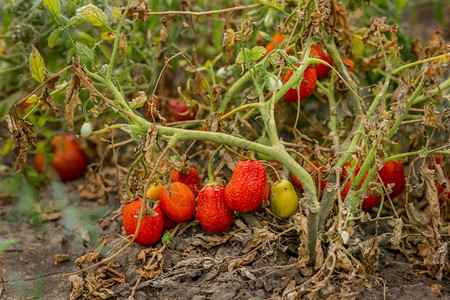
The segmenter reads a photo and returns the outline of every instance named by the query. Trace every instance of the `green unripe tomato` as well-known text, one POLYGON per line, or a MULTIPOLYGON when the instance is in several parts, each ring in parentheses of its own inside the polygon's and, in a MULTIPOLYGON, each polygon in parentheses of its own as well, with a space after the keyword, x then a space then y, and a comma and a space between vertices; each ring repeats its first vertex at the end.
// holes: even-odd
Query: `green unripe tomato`
POLYGON ((80 132, 82 137, 88 137, 92 134, 93 130, 93 127, 91 123, 89 122, 85 122, 82 126, 80 132))
POLYGON ((299 206, 298 201, 298 197, 296 192, 293 186, 290 181, 285 179, 278 181, 272 185, 272 189, 270 197, 270 208, 273 213, 277 216, 283 218, 288 218, 296 212, 299 206))

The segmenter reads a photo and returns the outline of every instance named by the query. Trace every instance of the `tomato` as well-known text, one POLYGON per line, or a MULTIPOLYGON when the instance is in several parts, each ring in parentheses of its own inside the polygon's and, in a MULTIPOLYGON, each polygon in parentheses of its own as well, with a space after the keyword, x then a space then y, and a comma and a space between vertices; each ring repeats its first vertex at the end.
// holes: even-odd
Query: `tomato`
POLYGON ((191 190, 184 184, 180 182, 173 182, 170 186, 170 195, 165 186, 162 190, 160 197, 160 202, 161 208, 164 213, 168 217, 172 220, 178 223, 185 222, 190 220, 194 217, 195 213, 196 205, 195 197, 191 190))
MULTIPOLYGON (((149 210, 144 206, 144 211, 139 230, 137 236, 134 241, 135 242, 145 246, 148 246, 154 244, 158 241, 162 234, 163 228, 163 217, 159 206, 156 207, 153 212, 149 210)), ((140 209, 143 202, 139 198, 134 201, 126 205, 123 210, 123 226, 128 236, 135 233, 137 226, 140 209)))
POLYGON ((355 64, 352 60, 346 57, 343 57, 342 59, 346 66, 347 66, 347 70, 350 72, 354 72, 354 68, 355 64))
MULTIPOLYGON (((317 58, 326 62, 330 65, 332 65, 332 60, 330 56, 325 54, 317 43, 311 47, 310 57, 317 58)), ((317 78, 320 79, 325 78, 329 73, 331 69, 331 68, 323 64, 316 64, 314 67, 316 74, 317 78)))
POLYGON ((172 182, 180 182, 185 184, 193 193, 195 197, 199 194, 198 193, 202 188, 198 172, 195 168, 191 167, 190 166, 189 173, 187 174, 183 173, 183 172, 172 169, 170 172, 170 177, 172 182))
POLYGON ((266 47, 266 55, 268 54, 280 45, 281 43, 285 38, 283 35, 279 34, 275 34, 272 39, 271 42, 268 43, 266 47))
POLYGON ((160 198, 161 191, 164 186, 161 182, 157 183, 153 183, 150 187, 147 192, 147 198, 157 200, 161 199, 160 198))
POLYGON ((391 186, 392 192, 389 194, 390 198, 394 198, 402 193, 405 187, 406 183, 406 175, 402 163, 395 161, 387 161, 383 166, 378 172, 382 182, 385 187, 391 186))
MULTIPOLYGON (((295 187, 296 187, 301 190, 303 190, 302 184, 301 183, 299 179, 293 174, 291 174, 291 179, 295 187)), ((319 177, 314 167, 313 167, 309 164, 307 164, 306 167, 312 171, 313 175, 315 175, 315 183, 317 184, 319 177)), ((320 180, 320 187, 322 192, 325 188, 327 183, 328 182, 324 180, 320 180)), ((322 173, 326 170, 321 166, 318 166, 319 171, 322 173)), ((321 176, 322 179, 325 176, 321 176)))
MULTIPOLYGON (((298 99, 303 100, 307 99, 313 92, 315 88, 317 79, 316 72, 312 67, 307 67, 304 72, 302 81, 297 88, 292 88, 287 91, 283 96, 286 101, 291 102, 297 102, 298 99)), ((283 79, 283 83, 287 83, 293 74, 293 70, 289 70, 286 74, 283 79)))
POLYGON ((273 213, 277 216, 283 218, 288 218, 296 212, 299 206, 298 201, 298 197, 292 184, 288 180, 284 179, 279 181, 272 185, 272 192, 270 196, 270 208, 273 213))
MULTIPOLYGON (((81 177, 85 172, 87 165, 87 159, 85 155, 78 145, 77 141, 73 135, 63 134, 60 136, 56 136, 51 141, 51 145, 53 148, 53 159, 51 163, 51 167, 59 176, 62 181, 70 181, 81 177)), ((35 167, 38 172, 43 173, 45 165, 45 159, 43 154, 39 153, 35 157, 35 167)))
POLYGON ((174 120, 177 121, 182 121, 191 120, 195 119, 197 111, 195 107, 195 106, 188 107, 186 103, 181 101, 169 100, 168 104, 174 120))
POLYGON ((198 197, 198 202, 197 217, 202 227, 207 231, 211 233, 216 233, 225 231, 231 224, 233 219, 234 213, 227 205, 225 199, 225 188, 221 185, 216 184, 212 185, 209 185, 200 191, 198 197))

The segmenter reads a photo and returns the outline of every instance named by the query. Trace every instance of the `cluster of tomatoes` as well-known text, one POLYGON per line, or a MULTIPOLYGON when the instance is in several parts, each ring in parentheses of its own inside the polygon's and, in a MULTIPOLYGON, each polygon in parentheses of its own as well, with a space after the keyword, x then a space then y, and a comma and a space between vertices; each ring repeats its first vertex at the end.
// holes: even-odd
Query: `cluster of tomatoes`
MULTIPOLYGON (((210 184, 203 188, 197 170, 191 166, 187 174, 173 169, 170 172, 171 183, 169 189, 161 183, 155 184, 148 191, 147 198, 155 200, 157 204, 156 208, 152 209, 145 205, 142 220, 136 242, 145 245, 155 244, 161 236, 163 229, 171 229, 178 223, 189 221, 194 218, 196 211, 199 222, 204 229, 212 234, 224 231, 231 225, 235 211, 253 213, 259 211, 263 202, 270 199, 270 208, 273 214, 282 218, 288 218, 298 210, 298 197, 294 187, 302 190, 302 184, 295 175, 291 175, 291 182, 285 179, 277 181, 270 187, 267 181, 267 175, 264 167, 258 160, 247 160, 238 163, 233 171, 232 178, 226 186, 215 183, 210 184)), ((87 168, 87 158, 78 145, 74 135, 63 134, 52 139, 51 144, 53 148, 52 159, 50 166, 53 174, 58 175, 61 180, 66 181, 73 180, 82 176, 87 168)), ((390 199, 396 197, 403 192, 406 182, 406 176, 403 165, 398 161, 387 161, 378 172, 377 180, 389 194, 390 199)), ((138 199, 126 205, 123 211, 123 223, 125 231, 129 235, 134 234, 137 227, 142 201, 138 199)), ((362 201, 361 210, 368 211, 380 203, 381 195, 369 185, 369 192, 362 201)), ((350 163, 344 166, 340 180, 343 185, 340 192, 342 199, 346 197, 351 188, 350 171, 352 167, 350 163)), ((308 164, 307 167, 311 172, 322 192, 328 182, 317 173, 324 172, 324 168, 320 166, 314 167, 308 164)), ((445 199, 450 197, 448 189, 450 181, 448 178, 446 187, 436 183, 440 204, 445 199)), ((44 172, 45 162, 44 155, 39 153, 35 157, 35 167, 40 172, 44 172)), ((435 158, 435 164, 441 165, 441 158, 438 154, 435 158)), ((358 175, 360 169, 357 165, 354 169, 354 177, 358 175)), ((436 166, 429 164, 428 169, 436 170, 436 166)))
MULTIPOLYGON (((299 100, 305 100, 312 94, 316 86, 317 79, 322 79, 328 76, 331 70, 329 66, 322 64, 315 64, 317 65, 307 67, 304 72, 302 81, 298 87, 289 89, 283 96, 286 101, 295 103, 299 100)), ((333 64, 331 57, 322 50, 319 44, 314 44, 311 48, 310 57, 322 60, 330 65, 333 64)), ((282 34, 275 34, 272 39, 272 40, 266 47, 266 55, 278 47, 285 38, 282 34)), ((343 61, 347 66, 347 71, 354 72, 354 62, 350 59, 344 56, 343 61)), ((293 74, 293 70, 289 70, 283 77, 282 82, 287 83, 293 74)))

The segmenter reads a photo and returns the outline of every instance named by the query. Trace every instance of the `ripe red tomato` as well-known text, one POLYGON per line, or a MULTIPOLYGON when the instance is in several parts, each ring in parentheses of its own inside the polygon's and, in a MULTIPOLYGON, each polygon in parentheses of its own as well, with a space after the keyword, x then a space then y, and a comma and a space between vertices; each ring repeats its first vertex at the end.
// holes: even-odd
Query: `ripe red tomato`
POLYGON ((253 160, 246 160, 238 163, 233 171, 232 177, 225 189, 225 200, 229 208, 235 211, 244 212, 253 212, 258 211, 267 194, 266 190, 267 184, 266 171, 263 165, 259 161, 253 160))
POLYGON ((406 184, 406 175, 402 163, 395 161, 387 161, 383 166, 378 172, 379 175, 384 186, 386 187, 390 184, 392 192, 389 194, 390 198, 394 198, 402 193, 406 184))
MULTIPOLYGON (((87 166, 87 159, 85 155, 78 145, 77 141, 73 135, 63 134, 60 136, 56 136, 50 141, 53 148, 54 157, 51 163, 51 167, 59 176, 62 181, 68 181, 76 179, 83 175, 87 166)), ((45 165, 45 159, 43 154, 39 153, 35 157, 35 167, 38 172, 43 173, 45 165)))
POLYGON ((272 39, 271 42, 268 43, 266 47, 266 55, 270 53, 272 51, 277 47, 279 46, 279 45, 285 38, 283 35, 279 34, 275 34, 272 39))
MULTIPOLYGON (((284 94, 283 98, 289 102, 297 102, 298 99, 303 100, 309 97, 313 92, 315 88, 317 79, 316 72, 313 68, 309 67, 305 69, 303 77, 303 81, 300 83, 298 88, 291 88, 284 94)), ((293 70, 289 70, 286 74, 282 81, 284 83, 288 82, 293 74, 293 70)))
MULTIPOLYGON (((317 58, 326 62, 331 65, 332 65, 332 60, 330 56, 325 54, 317 43, 311 47, 310 57, 317 58)), ((321 79, 326 77, 329 73, 331 69, 331 68, 323 64, 316 64, 314 67, 318 79, 321 79)))
POLYGON ((177 101, 173 100, 169 100, 168 104, 174 120, 177 121, 182 121, 191 120, 195 119, 197 111, 195 106, 188 107, 185 102, 177 101))
POLYGON ((202 227, 207 231, 211 233, 215 233, 222 232, 228 228, 231 224, 233 219, 234 213, 227 205, 225 199, 225 188, 221 185, 209 185, 200 191, 198 198, 198 202, 197 217, 202 227))
MULTIPOLYGON (((291 174, 291 180, 294 186, 298 188, 299 190, 303 190, 302 184, 301 183, 299 179, 293 174, 291 174)), ((309 164, 308 164, 305 166, 313 172, 313 176, 315 173, 315 182, 317 186, 318 179, 319 177, 317 173, 313 167, 309 164)), ((320 187, 322 191, 325 189, 327 182, 328 181, 322 180, 320 182, 320 187)), ((320 172, 324 172, 325 170, 323 167, 319 166, 318 167, 318 168, 320 172)), ((323 178, 323 176, 320 177, 323 178)))
MULTIPOLYGON (((148 246, 154 244, 158 241, 162 234, 163 228, 163 218, 162 213, 158 205, 153 212, 148 211, 144 205, 144 213, 139 229, 137 236, 134 241, 135 242, 145 246, 148 246)), ((135 233, 137 227, 139 212, 142 202, 139 198, 134 201, 126 205, 123 210, 123 226, 128 236, 135 233)))
POLYGON ((189 173, 187 174, 183 173, 183 172, 172 169, 170 172, 171 181, 174 182, 179 182, 183 183, 193 192, 195 197, 197 197, 198 193, 202 188, 200 181, 198 172, 195 168, 191 167, 190 166, 189 173))
POLYGON ((160 201, 161 208, 165 215, 175 222, 180 223, 185 222, 190 220, 194 217, 195 213, 196 205, 195 197, 191 190, 184 184, 180 182, 172 182, 170 186, 170 196, 165 186, 161 192, 160 201))

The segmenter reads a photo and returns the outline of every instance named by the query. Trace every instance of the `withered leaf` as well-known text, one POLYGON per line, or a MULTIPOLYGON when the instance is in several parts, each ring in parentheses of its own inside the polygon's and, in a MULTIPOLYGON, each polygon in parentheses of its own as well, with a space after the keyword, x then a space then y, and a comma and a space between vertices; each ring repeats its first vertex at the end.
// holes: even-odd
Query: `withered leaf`
POLYGON ((83 288, 84 284, 84 280, 79 276, 76 275, 72 275, 68 277, 70 281, 72 286, 72 290, 70 296, 70 300, 75 300, 77 299, 83 294, 84 290, 83 288))
POLYGON ((27 152, 31 146, 36 147, 37 145, 34 124, 26 120, 20 119, 15 119, 13 115, 10 114, 5 117, 6 122, 7 122, 10 135, 14 144, 13 151, 17 158, 16 170, 20 171, 26 167, 27 161, 27 152))
POLYGON ((439 243, 441 239, 439 231, 442 226, 441 221, 439 200, 438 199, 438 194, 434 178, 434 172, 436 171, 426 168, 422 168, 421 171, 422 176, 425 182, 425 191, 426 189, 425 197, 429 205, 431 221, 432 227, 434 232, 434 236, 435 240, 439 243))
POLYGON ((379 250, 377 237, 372 237, 370 241, 367 243, 361 243, 361 251, 360 249, 361 260, 366 268, 366 270, 369 274, 373 274, 378 268, 379 254, 379 250))
POLYGON ((253 249, 254 248, 268 241, 270 241, 275 238, 275 234, 269 231, 268 227, 254 227, 253 230, 253 237, 252 239, 246 246, 242 251, 243 253, 247 253, 253 249))
POLYGON ((47 86, 39 97, 39 100, 43 102, 49 106, 52 109, 56 116, 59 116, 60 114, 59 110, 54 102, 54 100, 49 91, 49 89, 47 86))
POLYGON ((349 41, 352 41, 352 31, 348 18, 344 5, 342 2, 336 2, 335 6, 338 19, 342 29, 346 37, 349 41))
POLYGON ((121 58, 122 59, 124 59, 126 55, 127 51, 127 46, 128 48, 127 41, 123 36, 120 36, 119 43, 119 50, 121 58))
POLYGON ((435 113, 435 105, 429 102, 427 102, 424 106, 424 116, 425 124, 432 127, 436 127, 437 123, 437 119, 435 113))
POLYGON ((152 149, 158 135, 158 129, 154 124, 150 124, 149 129, 148 127, 146 138, 145 136, 144 144, 142 150, 142 154, 143 152, 145 160, 148 164, 152 162, 152 149))
POLYGON ((65 115, 66 120, 69 127, 69 128, 73 129, 74 127, 74 111, 77 106, 80 102, 80 97, 79 99, 78 93, 81 89, 81 87, 82 87, 80 78, 75 74, 71 74, 71 81, 68 90, 67 90, 65 102, 66 102, 65 115))
POLYGON ((197 234, 191 237, 186 238, 185 240, 189 245, 200 246, 201 246, 206 249, 209 249, 216 246, 226 243, 230 238, 234 236, 234 234, 232 233, 226 233, 223 235, 211 235, 197 234))
POLYGON ((93 262, 94 261, 99 260, 101 257, 100 253, 98 251, 94 251, 86 254, 80 257, 75 260, 75 264, 80 266, 81 265, 93 262))
POLYGON ((61 263, 62 262, 70 260, 70 256, 66 254, 55 254, 57 253, 53 254, 54 264, 57 265, 61 263))
POLYGON ((241 266, 247 265, 251 263, 256 259, 257 253, 258 252, 253 252, 241 258, 234 259, 230 261, 227 268, 228 272, 232 273, 234 269, 238 267, 243 267, 241 266))
POLYGON ((162 27, 160 31, 160 39, 161 43, 166 43, 167 41, 168 36, 167 29, 171 21, 171 19, 176 15, 169 15, 162 17, 160 20, 162 24, 162 27))

